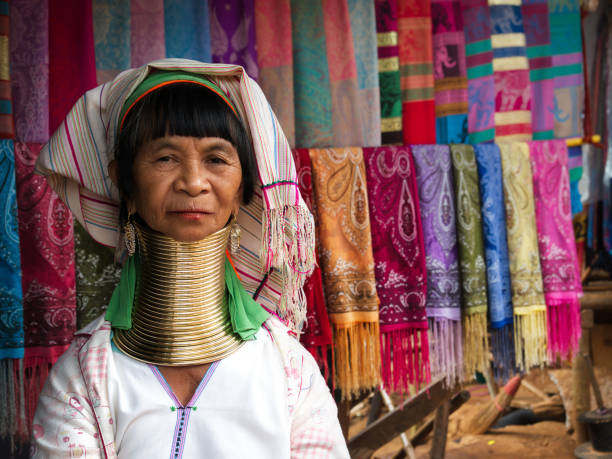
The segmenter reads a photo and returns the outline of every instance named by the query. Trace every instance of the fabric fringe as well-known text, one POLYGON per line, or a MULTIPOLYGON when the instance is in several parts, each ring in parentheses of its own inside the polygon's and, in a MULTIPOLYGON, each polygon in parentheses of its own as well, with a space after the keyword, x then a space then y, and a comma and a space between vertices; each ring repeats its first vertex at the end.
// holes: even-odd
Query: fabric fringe
POLYGON ((29 432, 33 420, 39 395, 43 387, 52 366, 55 361, 47 357, 27 357, 27 354, 24 360, 23 370, 24 374, 23 385, 25 391, 24 403, 27 428, 29 432))
POLYGON ((383 331, 380 338, 381 342, 382 380, 384 387, 393 392, 409 393, 409 385, 415 385, 418 392, 422 384, 430 382, 431 377, 429 359, 429 342, 427 329, 404 328, 397 330, 383 331))
POLYGON ((19 445, 29 438, 29 425, 26 420, 25 409, 25 394, 23 380, 24 376, 23 365, 23 359, 12 359, 8 358, 0 360, 0 385, 3 389, 0 398, 0 437, 5 438, 10 438, 10 444, 11 454, 15 453, 19 445))
POLYGON ((516 366, 520 371, 524 372, 535 366, 543 366, 546 361, 547 345, 546 310, 539 310, 523 314, 514 314, 514 339, 516 366))
POLYGON ((465 380, 472 380, 476 371, 484 373, 489 364, 489 355, 487 325, 487 313, 485 311, 469 314, 465 314, 463 320, 464 362, 464 376, 465 380))
POLYGON ((447 387, 452 387, 458 381, 463 381, 463 351, 462 326, 461 321, 442 318, 429 318, 429 326, 431 353, 431 361, 432 373, 434 377, 444 377, 444 382, 447 387))
POLYGON ((380 385, 380 349, 379 326, 378 322, 360 322, 351 324, 333 324, 335 363, 335 381, 340 392, 342 400, 349 399, 364 391, 380 385))
POLYGON ((559 299, 552 299, 546 296, 547 312, 548 360, 550 364, 554 364, 558 358, 564 361, 569 361, 578 348, 578 343, 581 333, 580 304, 578 298, 561 300, 559 299))
POLYGON ((504 383, 515 374, 515 359, 513 337, 513 323, 509 323, 499 328, 491 328, 491 350, 493 357, 493 377, 499 382, 504 383))

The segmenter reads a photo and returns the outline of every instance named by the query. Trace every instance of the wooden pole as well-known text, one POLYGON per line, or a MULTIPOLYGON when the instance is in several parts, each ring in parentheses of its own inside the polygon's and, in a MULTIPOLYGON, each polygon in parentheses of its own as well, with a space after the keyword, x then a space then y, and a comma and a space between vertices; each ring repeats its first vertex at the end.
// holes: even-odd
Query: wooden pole
POLYGON ((445 451, 448 427, 448 420, 450 412, 450 401, 446 400, 436 411, 434 422, 433 436, 430 454, 430 459, 443 459, 445 455, 445 451))
POLYGON ((593 325, 593 312, 590 308, 581 310, 582 334, 579 343, 579 349, 574 358, 572 364, 572 383, 574 406, 574 412, 570 413, 572 424, 574 427, 577 444, 581 444, 589 440, 587 427, 578 420, 580 414, 590 410, 590 386, 587 373, 586 363, 582 354, 590 354, 590 331, 593 325))

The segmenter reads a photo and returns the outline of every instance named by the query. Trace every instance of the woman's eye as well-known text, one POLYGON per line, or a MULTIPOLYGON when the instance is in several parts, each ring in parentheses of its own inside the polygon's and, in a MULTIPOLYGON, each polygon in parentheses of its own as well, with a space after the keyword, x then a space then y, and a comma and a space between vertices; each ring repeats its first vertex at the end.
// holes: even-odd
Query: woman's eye
POLYGON ((223 158, 218 156, 211 156, 213 157, 209 157, 207 161, 212 164, 225 164, 226 162, 227 161, 223 158))
POLYGON ((169 156, 163 156, 156 159, 156 162, 165 163, 169 162, 173 159, 169 156))

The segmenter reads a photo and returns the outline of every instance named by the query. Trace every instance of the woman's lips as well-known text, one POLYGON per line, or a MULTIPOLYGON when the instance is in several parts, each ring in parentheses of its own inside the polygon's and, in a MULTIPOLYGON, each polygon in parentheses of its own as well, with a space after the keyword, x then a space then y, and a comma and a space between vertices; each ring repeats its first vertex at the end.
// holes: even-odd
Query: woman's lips
POLYGON ((190 220, 197 220, 209 214, 210 213, 202 210, 195 210, 191 209, 189 210, 185 210, 171 211, 170 213, 178 216, 185 219, 190 220))

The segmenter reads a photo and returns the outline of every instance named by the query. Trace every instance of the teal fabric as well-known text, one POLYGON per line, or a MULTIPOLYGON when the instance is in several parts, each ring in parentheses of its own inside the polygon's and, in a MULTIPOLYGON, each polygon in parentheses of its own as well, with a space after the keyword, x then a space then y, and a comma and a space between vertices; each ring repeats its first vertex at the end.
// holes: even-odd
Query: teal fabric
POLYGON ((112 295, 105 317, 111 323, 114 328, 125 329, 131 329, 132 325, 131 316, 133 303, 140 270, 140 261, 139 256, 135 255, 129 257, 122 270, 119 282, 112 295))

